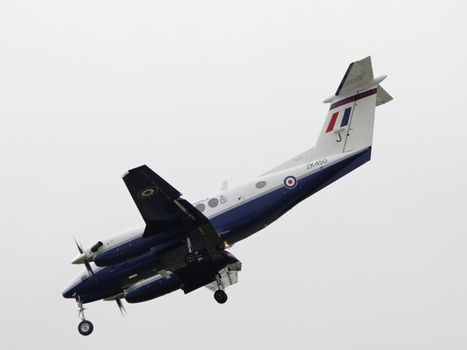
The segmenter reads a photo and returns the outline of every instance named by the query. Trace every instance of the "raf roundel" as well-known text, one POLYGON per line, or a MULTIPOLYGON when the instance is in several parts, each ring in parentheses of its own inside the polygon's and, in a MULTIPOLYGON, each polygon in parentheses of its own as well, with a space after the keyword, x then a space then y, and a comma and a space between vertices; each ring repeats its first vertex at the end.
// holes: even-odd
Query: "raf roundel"
POLYGON ((297 183, 297 181, 295 177, 291 176, 287 176, 284 180, 284 184, 287 188, 291 189, 296 187, 297 183))
POLYGON ((138 197, 144 199, 149 198, 153 196, 157 193, 157 188, 155 187, 149 187, 147 188, 142 190, 138 193, 138 197))

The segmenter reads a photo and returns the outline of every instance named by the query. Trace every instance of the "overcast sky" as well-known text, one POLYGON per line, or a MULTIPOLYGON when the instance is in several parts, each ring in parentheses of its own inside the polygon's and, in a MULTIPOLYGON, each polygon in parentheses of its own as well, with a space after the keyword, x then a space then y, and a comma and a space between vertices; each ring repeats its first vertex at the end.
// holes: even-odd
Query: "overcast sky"
POLYGON ((4 349, 200 349, 467 349, 467 233, 465 221, 467 188, 466 129, 467 30, 465 1, 207 1, 5 1, 0 2, 0 233, 2 277, 0 303, 0 346, 4 349), (96 326, 91 337, 81 337, 77 331, 78 317, 74 301, 62 299, 61 291, 81 269, 69 263, 76 254, 72 234, 86 245, 142 220, 121 179, 122 172, 146 163, 192 201, 219 190, 223 179, 234 185, 265 172, 314 144, 329 106, 320 102, 334 92, 350 62, 372 55, 375 76, 389 74, 383 86, 396 99, 377 109, 372 161, 309 199, 269 227, 230 249, 244 264, 238 283, 228 289, 229 303, 219 306, 206 288, 185 296, 180 291, 146 303, 127 306, 128 316, 123 320, 114 302, 89 303, 86 315, 96 326))

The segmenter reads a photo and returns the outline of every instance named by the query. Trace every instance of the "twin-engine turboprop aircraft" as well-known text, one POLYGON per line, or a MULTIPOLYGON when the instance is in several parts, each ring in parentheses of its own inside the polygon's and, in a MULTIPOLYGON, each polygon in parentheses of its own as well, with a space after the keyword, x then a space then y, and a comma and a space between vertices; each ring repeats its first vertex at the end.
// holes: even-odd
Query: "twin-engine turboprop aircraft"
POLYGON ((187 293, 204 286, 214 291, 214 298, 219 304, 228 301, 224 289, 237 281, 237 275, 242 265, 226 248, 262 229, 277 219, 303 200, 370 160, 373 134, 375 107, 392 99, 379 84, 385 77, 374 78, 370 57, 350 64, 334 96, 323 101, 331 104, 316 145, 312 148, 266 173, 240 186, 229 189, 224 184, 222 191, 191 203, 181 197, 181 193, 145 165, 133 169, 124 174, 123 179, 145 223, 84 248, 78 244, 79 255, 73 260, 73 264, 84 264, 86 268, 63 292, 63 297, 77 300, 81 321, 77 329, 83 335, 89 335, 93 330, 93 324, 84 318, 84 304, 99 300, 115 300, 123 312, 122 298, 129 303, 143 302, 180 289, 187 293))

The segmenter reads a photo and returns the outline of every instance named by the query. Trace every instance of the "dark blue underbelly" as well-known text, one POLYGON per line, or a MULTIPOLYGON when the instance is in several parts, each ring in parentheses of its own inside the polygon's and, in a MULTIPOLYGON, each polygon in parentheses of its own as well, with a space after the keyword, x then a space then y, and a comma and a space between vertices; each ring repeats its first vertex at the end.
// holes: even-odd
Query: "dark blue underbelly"
POLYGON ((241 240, 251 235, 260 230, 277 219, 300 202, 370 160, 371 154, 371 147, 369 149, 320 171, 297 180, 297 187, 290 189, 284 187, 279 188, 259 197, 253 199, 210 219, 210 220, 216 231, 221 234, 223 239, 232 244, 241 240))
MULTIPOLYGON (((315 173, 297 180, 297 186, 291 190, 284 187, 279 188, 259 197, 246 202, 219 215, 210 219, 213 226, 229 244, 235 243, 251 235, 277 219, 301 201, 370 160, 371 154, 371 147, 363 152, 315 173)), ((79 284, 76 289, 69 292, 79 294, 83 302, 90 302, 120 293, 131 275, 149 273, 157 262, 157 254, 149 252, 121 263, 106 267, 97 271, 95 277, 91 276, 79 284)), ((137 244, 155 243, 156 239, 139 238, 137 244)), ((177 246, 177 238, 173 242, 177 246)), ((72 297, 71 294, 65 297, 72 297)))

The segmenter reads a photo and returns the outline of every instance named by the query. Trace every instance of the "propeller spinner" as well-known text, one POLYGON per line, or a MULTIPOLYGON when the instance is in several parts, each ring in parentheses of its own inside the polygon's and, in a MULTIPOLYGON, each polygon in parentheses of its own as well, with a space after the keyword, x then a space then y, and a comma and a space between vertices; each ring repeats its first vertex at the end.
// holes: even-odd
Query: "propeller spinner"
POLYGON ((74 241, 78 250, 80 254, 79 256, 75 258, 72 262, 74 264, 79 264, 84 263, 86 269, 90 275, 94 276, 94 273, 91 267, 87 257, 80 243, 74 238, 74 241))

